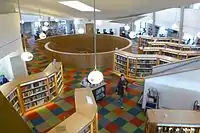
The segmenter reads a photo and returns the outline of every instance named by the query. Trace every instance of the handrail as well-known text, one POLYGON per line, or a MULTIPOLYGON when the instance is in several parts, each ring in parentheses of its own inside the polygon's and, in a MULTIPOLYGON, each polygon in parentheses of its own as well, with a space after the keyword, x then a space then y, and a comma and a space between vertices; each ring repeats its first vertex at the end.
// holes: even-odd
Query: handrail
MULTIPOLYGON (((63 52, 56 50, 54 50, 48 46, 52 43, 54 42, 47 42, 44 46, 47 51, 48 49, 48 51, 60 54, 67 55, 74 55, 78 56, 85 55, 94 55, 95 53, 86 53, 82 54, 84 53, 80 54, 82 53, 77 53, 63 52)), ((118 49, 118 51, 122 51, 127 49, 131 47, 132 46, 132 42, 128 39, 117 36, 112 35, 114 36, 112 37, 116 37, 121 38, 127 41, 128 42, 130 43, 125 47, 120 49, 118 49)), ((111 50, 113 51, 104 52, 100 52, 96 53, 98 55, 107 54, 116 52, 116 50, 111 50)))
POLYGON ((200 67, 195 67, 197 68, 190 68, 186 69, 178 70, 174 72, 164 73, 155 75, 151 75, 144 78, 147 79, 148 79, 157 77, 170 75, 174 74, 187 72, 196 70, 200 69, 200 67))
POLYGON ((183 62, 187 62, 193 60, 195 60, 196 62, 197 59, 200 60, 200 56, 196 56, 198 57, 194 57, 182 60, 178 60, 177 62, 173 62, 159 65, 157 66, 153 66, 153 68, 157 68, 170 65, 179 63, 183 62))

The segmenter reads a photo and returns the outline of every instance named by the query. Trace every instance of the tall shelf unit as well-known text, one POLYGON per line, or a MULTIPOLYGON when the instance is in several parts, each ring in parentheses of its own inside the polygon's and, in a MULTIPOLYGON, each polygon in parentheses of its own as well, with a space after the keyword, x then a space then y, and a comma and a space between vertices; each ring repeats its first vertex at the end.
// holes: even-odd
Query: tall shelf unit
POLYGON ((25 76, 18 78, 13 81, 7 83, 7 84, 0 86, 0 90, 10 103, 17 112, 22 115, 23 114, 31 110, 47 103, 55 98, 62 90, 64 84, 63 83, 63 72, 62 63, 58 62, 54 64, 52 63, 51 62, 43 72, 27 76, 25 76))
POLYGON ((157 66, 158 65, 167 63, 174 62, 178 61, 178 59, 170 57, 169 57, 162 55, 148 55, 136 54, 132 54, 128 52, 122 51, 117 51, 114 55, 114 62, 113 67, 114 73, 118 74, 118 75, 122 73, 126 75, 127 77, 134 78, 140 77, 140 78, 151 75, 152 73, 153 66, 157 66))
POLYGON ((148 110, 147 113, 147 117, 145 125, 145 133, 200 133, 200 112, 196 111, 188 110, 148 110))

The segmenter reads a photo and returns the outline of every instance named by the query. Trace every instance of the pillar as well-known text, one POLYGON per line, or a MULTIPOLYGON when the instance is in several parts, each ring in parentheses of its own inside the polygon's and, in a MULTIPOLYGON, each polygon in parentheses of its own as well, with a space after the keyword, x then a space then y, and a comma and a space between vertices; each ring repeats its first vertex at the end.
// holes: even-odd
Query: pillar
POLYGON ((184 17, 184 7, 182 7, 184 6, 180 7, 180 18, 179 31, 179 44, 181 44, 182 43, 183 31, 184 17))
POLYGON ((156 36, 156 32, 155 34, 156 31, 155 26, 156 17, 156 14, 157 13, 153 12, 153 17, 152 30, 152 34, 154 38, 156 36))

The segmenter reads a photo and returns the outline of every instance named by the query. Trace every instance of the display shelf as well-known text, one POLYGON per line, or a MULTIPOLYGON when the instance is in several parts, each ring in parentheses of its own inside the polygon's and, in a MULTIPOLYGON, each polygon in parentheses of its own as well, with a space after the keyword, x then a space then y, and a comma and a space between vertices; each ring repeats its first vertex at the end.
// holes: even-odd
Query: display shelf
POLYGON ((147 117, 145 125, 145 133, 199 133, 200 131, 200 112, 196 111, 188 110, 164 110, 160 109, 158 110, 147 110, 147 117))
POLYGON ((8 101, 12 104, 15 109, 19 114, 23 114, 30 110, 38 107, 47 103, 52 100, 53 100, 54 97, 58 96, 58 91, 61 91, 63 87, 63 77, 62 64, 59 62, 54 63, 56 64, 50 63, 44 71, 39 73, 27 76, 25 76, 18 78, 17 79, 7 83, 7 84, 0 86, 0 90, 3 94, 3 95, 7 97, 8 101), (57 82, 56 78, 57 80, 56 74, 60 74, 58 75, 59 80, 57 82), (52 95, 54 96, 52 98, 51 94, 52 95), (59 84, 59 85, 56 84, 60 83, 59 84))
POLYGON ((164 55, 152 55, 136 54, 132 54, 128 52, 122 51, 117 51, 114 56, 115 60, 114 61, 114 65, 112 66, 115 66, 113 70, 113 72, 119 75, 122 73, 126 75, 127 77, 134 78, 143 78, 143 77, 151 75, 152 73, 153 66, 154 66, 166 63, 175 62, 180 60, 177 59, 172 57, 168 57, 164 55), (119 66, 117 61, 116 58, 124 59, 124 61, 126 65, 122 66, 119 66), (124 71, 119 71, 122 70, 124 71))

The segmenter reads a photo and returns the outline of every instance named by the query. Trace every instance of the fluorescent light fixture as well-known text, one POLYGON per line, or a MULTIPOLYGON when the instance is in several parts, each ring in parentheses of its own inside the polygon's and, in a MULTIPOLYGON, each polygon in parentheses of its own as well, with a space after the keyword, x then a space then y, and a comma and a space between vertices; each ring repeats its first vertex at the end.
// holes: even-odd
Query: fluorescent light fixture
MULTIPOLYGON (((90 12, 94 11, 94 8, 79 1, 59 1, 59 3, 64 5, 75 9, 83 12, 90 12)), ((100 12, 100 10, 99 9, 95 9, 96 12, 100 12)))

